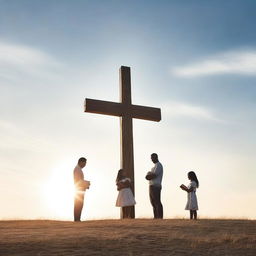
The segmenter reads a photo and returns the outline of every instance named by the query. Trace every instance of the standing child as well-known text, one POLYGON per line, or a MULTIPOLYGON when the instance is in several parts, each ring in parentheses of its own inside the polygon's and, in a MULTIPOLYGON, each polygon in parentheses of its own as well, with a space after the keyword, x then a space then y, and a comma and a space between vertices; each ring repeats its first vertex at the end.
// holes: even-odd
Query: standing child
POLYGON ((197 217, 198 204, 197 201, 196 190, 199 186, 199 182, 196 175, 193 171, 192 171, 188 173, 188 178, 190 181, 190 182, 187 188, 183 183, 180 187, 180 188, 188 193, 187 196, 187 203, 185 209, 186 210, 190 210, 190 219, 193 219, 193 217, 196 221, 197 217))
POLYGON ((123 218, 132 218, 131 207, 128 206, 132 206, 136 204, 133 193, 132 192, 130 186, 131 188, 131 179, 127 177, 125 171, 122 169, 121 168, 118 172, 118 174, 116 180, 117 190, 119 191, 118 196, 116 202, 116 207, 122 207, 121 210, 121 214, 123 218))

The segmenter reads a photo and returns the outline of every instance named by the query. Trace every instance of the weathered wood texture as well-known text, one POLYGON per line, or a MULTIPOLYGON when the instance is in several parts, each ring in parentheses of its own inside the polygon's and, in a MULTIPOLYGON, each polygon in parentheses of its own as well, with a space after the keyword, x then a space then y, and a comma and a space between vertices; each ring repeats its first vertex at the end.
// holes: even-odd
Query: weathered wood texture
MULTIPOLYGON (((116 116, 120 116, 121 135, 120 152, 120 156, 121 168, 125 170, 127 175, 132 181, 132 190, 135 196, 134 183, 134 165, 133 142, 133 127, 132 118, 135 118, 153 121, 161 121, 161 111, 159 108, 145 107, 147 106, 132 105, 131 94, 131 83, 130 68, 122 66, 119 71, 120 83, 120 103, 112 102, 90 99, 85 99, 85 112, 116 116)), ((131 218, 135 218, 135 211, 134 207, 131 207, 131 218)))
POLYGON ((155 108, 137 105, 133 105, 127 106, 121 103, 111 102, 92 99, 87 98, 85 101, 85 112, 95 113, 100 114, 108 115, 117 116, 121 117, 122 116, 128 115, 134 118, 159 122, 161 119, 161 111, 159 108, 155 108))
POLYGON ((90 99, 86 99, 85 104, 85 112, 88 112, 92 113, 109 115, 116 116, 122 116, 123 111, 122 108, 122 104, 118 103, 111 102, 98 100, 90 99))
MULTIPOLYGON (((127 114, 120 117, 121 127, 121 136, 120 147, 121 151, 120 158, 121 166, 125 171, 127 175, 131 180, 131 188, 135 197, 134 180, 134 164, 133 141, 133 130, 132 117, 130 112, 131 100, 131 87, 130 68, 126 67, 121 67, 119 72, 120 82, 120 99, 127 114)), ((130 212, 131 214, 130 218, 135 218, 135 207, 131 206, 130 212)))

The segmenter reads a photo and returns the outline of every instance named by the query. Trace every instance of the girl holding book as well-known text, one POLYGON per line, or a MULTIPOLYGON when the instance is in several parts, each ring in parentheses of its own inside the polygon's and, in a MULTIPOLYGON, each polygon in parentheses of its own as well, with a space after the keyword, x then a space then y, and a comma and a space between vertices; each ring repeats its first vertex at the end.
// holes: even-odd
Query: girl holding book
POLYGON ((195 172, 192 171, 188 173, 188 178, 190 181, 189 185, 187 187, 183 184, 179 187, 183 190, 187 192, 187 203, 185 209, 190 211, 190 219, 195 219, 196 221, 197 217, 198 203, 197 201, 196 190, 199 186, 199 182, 195 173, 195 172))

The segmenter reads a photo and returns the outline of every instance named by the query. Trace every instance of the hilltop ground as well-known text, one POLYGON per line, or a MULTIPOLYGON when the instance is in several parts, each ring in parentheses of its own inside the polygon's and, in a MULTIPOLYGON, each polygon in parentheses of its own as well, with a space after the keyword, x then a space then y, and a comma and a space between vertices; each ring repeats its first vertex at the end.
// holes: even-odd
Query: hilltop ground
POLYGON ((79 223, 56 221, 39 220, 31 221, 0 221, 0 255, 3 256, 34 256, 38 255, 42 256, 57 255, 67 256, 88 255, 116 255, 120 256, 131 255, 155 255, 159 256, 166 255, 189 255, 198 256, 203 255, 220 256, 224 255, 241 256, 256 256, 256 220, 200 220, 196 221, 172 219, 166 220, 161 220, 137 219, 135 220, 110 220, 88 221, 79 223))

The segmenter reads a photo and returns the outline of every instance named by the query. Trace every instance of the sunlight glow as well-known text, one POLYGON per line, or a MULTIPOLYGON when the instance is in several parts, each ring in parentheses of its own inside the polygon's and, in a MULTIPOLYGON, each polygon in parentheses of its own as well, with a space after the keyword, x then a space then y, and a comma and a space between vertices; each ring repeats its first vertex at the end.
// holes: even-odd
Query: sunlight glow
POLYGON ((53 218, 64 219, 71 219, 73 212, 73 199, 75 190, 74 189, 72 173, 69 168, 60 168, 53 169, 52 175, 49 179, 43 186, 43 194, 44 202, 46 206, 50 211, 53 218))

